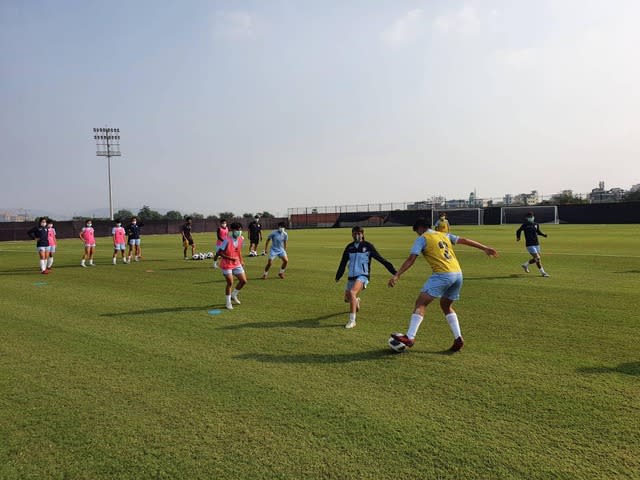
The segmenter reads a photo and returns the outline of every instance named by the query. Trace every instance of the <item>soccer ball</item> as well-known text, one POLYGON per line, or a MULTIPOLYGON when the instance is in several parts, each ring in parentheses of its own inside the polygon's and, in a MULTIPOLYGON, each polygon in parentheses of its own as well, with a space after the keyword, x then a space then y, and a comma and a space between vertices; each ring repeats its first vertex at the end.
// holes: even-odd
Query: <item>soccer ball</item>
POLYGON ((213 252, 208 252, 207 251, 206 258, 210 258, 209 259, 214 257, 214 256, 213 252))
MULTIPOLYGON (((397 340, 393 337, 394 333, 389 337, 388 342, 389 347, 395 352, 398 353, 404 352, 403 351, 407 348, 405 344, 397 340)), ((399 332, 394 334, 399 335, 399 332)))
POLYGON ((194 254, 192 257, 193 260, 199 260, 200 258, 198 254, 194 254))
POLYGON ((199 259, 202 260, 204 260, 206 258, 206 254, 204 253, 199 253, 198 256, 199 254, 199 259))

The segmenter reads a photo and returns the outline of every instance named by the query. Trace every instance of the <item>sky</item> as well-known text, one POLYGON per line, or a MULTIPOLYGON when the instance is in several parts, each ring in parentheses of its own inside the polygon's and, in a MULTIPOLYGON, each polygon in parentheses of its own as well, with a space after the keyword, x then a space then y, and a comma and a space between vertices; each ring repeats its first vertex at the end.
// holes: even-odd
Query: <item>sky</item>
POLYGON ((286 215, 287 208, 418 201, 437 195, 450 199, 467 197, 474 189, 479 197, 494 198, 536 190, 545 196, 567 189, 586 194, 602 180, 606 187, 628 188, 640 182, 640 55, 639 2, 635 0, 515 0, 451 1, 356 0, 184 1, 0 0, 0 208, 50 212, 59 216, 84 214, 109 207, 107 160, 96 155, 93 127, 120 127, 122 156, 112 158, 113 208, 172 210, 205 214, 263 212, 286 215))

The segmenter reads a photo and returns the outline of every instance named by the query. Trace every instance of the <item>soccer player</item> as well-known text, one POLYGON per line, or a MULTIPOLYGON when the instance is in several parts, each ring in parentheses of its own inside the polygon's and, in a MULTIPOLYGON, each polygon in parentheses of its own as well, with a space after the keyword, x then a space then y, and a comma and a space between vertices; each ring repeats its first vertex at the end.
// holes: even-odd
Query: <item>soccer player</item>
MULTIPOLYGON (((258 256, 257 250, 259 244, 262 240, 262 229, 261 225, 259 221, 259 215, 255 215, 253 221, 248 224, 249 231, 250 247, 249 256, 252 257, 258 256)), ((262 255, 266 254, 263 250, 262 255)))
POLYGON ((51 270, 54 260, 54 255, 56 251, 57 242, 56 233, 53 222, 50 218, 47 224, 49 248, 48 249, 47 270, 51 270))
POLYGON ((217 237, 216 246, 216 254, 214 257, 213 268, 218 268, 217 259, 218 261, 217 249, 228 236, 229 234, 229 229, 227 225, 227 220, 223 218, 220 221, 220 225, 217 229, 216 233, 217 237))
POLYGON ((46 217, 39 217, 39 224, 30 229, 27 233, 32 240, 36 240, 36 247, 39 257, 39 261, 41 274, 48 274, 49 270, 47 267, 49 245, 47 223, 46 217))
POLYGON ((261 279, 267 279, 268 273, 274 259, 278 257, 282 259, 282 264, 278 276, 279 278, 284 279, 285 277, 285 271, 288 264, 288 259, 286 251, 288 239, 288 234, 285 230, 285 222, 278 222, 278 229, 271 232, 268 236, 265 246, 265 252, 271 242, 272 245, 269 254, 268 261, 261 279))
POLYGON ((370 279, 371 263, 371 258, 375 259, 383 265, 391 274, 395 274, 396 270, 392 264, 381 256, 377 251, 374 245, 369 242, 365 241, 363 228, 356 226, 352 228, 352 234, 353 242, 349 243, 345 248, 337 271, 335 277, 337 283, 343 275, 347 264, 349 264, 348 279, 344 293, 344 301, 350 305, 349 321, 345 324, 345 328, 350 329, 356 327, 356 315, 360 308, 360 300, 359 295, 361 291, 367 287, 370 279))
POLYGON ((129 263, 125 254, 126 246, 126 230, 122 227, 122 223, 120 219, 116 219, 115 225, 112 229, 112 235, 113 239, 114 249, 112 260, 112 264, 116 266, 117 260, 117 256, 118 252, 121 252, 122 259, 123 263, 129 263))
POLYGON ((83 242, 84 246, 84 252, 82 256, 81 263, 81 267, 86 267, 85 260, 89 260, 89 266, 95 266, 93 259, 95 251, 96 243, 95 238, 95 234, 94 230, 92 226, 92 220, 88 219, 90 220, 86 220, 85 225, 81 230, 79 237, 83 242))
POLYGON ((403 273, 410 269, 419 255, 423 255, 431 267, 433 273, 424 285, 415 302, 414 310, 406 334, 392 334, 393 338, 410 348, 414 345, 417 332, 424 316, 425 308, 436 298, 440 298, 440 307, 451 330, 454 340, 453 344, 449 350, 453 352, 459 351, 464 344, 457 315, 452 306, 453 302, 458 299, 463 280, 462 271, 452 247, 453 244, 464 244, 482 250, 489 256, 494 257, 498 255, 495 249, 481 244, 473 240, 450 234, 446 234, 432 230, 427 220, 420 218, 413 224, 413 230, 418 236, 411 249, 408 257, 397 272, 391 278, 388 283, 389 287, 394 287, 403 273))
POLYGON ((192 236, 192 217, 186 217, 180 233, 182 239, 184 260, 188 260, 187 253, 188 247, 191 246, 191 250, 192 258, 195 254, 195 248, 196 246, 192 236))
POLYGON ((232 299, 238 306, 241 302, 238 298, 239 291, 247 284, 247 278, 243 267, 244 263, 242 255, 243 238, 242 235, 242 226, 235 222, 230 225, 231 229, 231 236, 227 237, 217 248, 216 252, 216 256, 221 258, 220 265, 223 275, 226 281, 225 293, 226 309, 233 310, 232 299), (233 275, 238 281, 235 288, 233 288, 233 275))
POLYGON ((132 259, 132 253, 134 256, 134 261, 138 261, 142 258, 141 251, 141 247, 140 228, 145 225, 136 218, 138 217, 134 216, 131 219, 129 224, 126 229, 128 236, 128 243, 129 245, 127 259, 127 263, 130 263, 132 259))
POLYGON ((532 258, 528 260, 521 265, 526 274, 530 272, 529 265, 535 263, 537 267, 538 267, 542 277, 550 277, 541 264, 541 248, 539 244, 538 235, 540 235, 546 238, 548 236, 541 231, 538 223, 535 223, 535 218, 533 212, 528 212, 526 215, 525 222, 520 226, 516 232, 516 237, 517 241, 520 241, 521 233, 524 232, 526 247, 532 258))
POLYGON ((439 232, 445 233, 449 233, 450 231, 450 225, 445 212, 441 212, 439 215, 439 219, 435 222, 434 227, 435 230, 439 232))

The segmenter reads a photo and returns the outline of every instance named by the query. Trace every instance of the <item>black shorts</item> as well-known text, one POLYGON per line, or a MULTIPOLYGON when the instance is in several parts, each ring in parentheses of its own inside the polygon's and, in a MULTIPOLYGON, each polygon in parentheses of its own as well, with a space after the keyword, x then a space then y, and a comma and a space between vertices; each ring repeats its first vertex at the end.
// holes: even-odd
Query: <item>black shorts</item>
POLYGON ((260 237, 258 236, 250 236, 250 243, 254 244, 258 244, 260 240, 260 237))

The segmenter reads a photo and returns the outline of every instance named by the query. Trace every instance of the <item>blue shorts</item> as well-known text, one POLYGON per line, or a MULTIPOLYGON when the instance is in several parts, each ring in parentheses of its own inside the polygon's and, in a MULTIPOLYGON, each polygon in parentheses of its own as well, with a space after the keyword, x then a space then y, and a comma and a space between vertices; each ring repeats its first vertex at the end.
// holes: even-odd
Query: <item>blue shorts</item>
POLYGON ((539 245, 536 245, 532 246, 528 246, 526 247, 528 252, 533 255, 542 253, 541 252, 541 248, 539 245))
POLYGON ((122 251, 126 250, 126 245, 123 243, 117 243, 119 244, 114 244, 114 250, 122 250, 122 251))
POLYGON ((55 253, 56 251, 56 246, 51 246, 47 247, 48 250, 47 251, 51 253, 55 253))
POLYGON ((425 283, 421 292, 426 293, 432 297, 437 298, 443 297, 452 300, 457 300, 460 296, 460 292, 463 282, 463 277, 462 272, 452 272, 450 273, 434 273, 425 283))
POLYGON ((287 256, 287 254, 285 250, 276 250, 278 251, 271 250, 269 254, 269 259, 272 260, 273 260, 278 257, 281 258, 286 258, 287 256))
POLYGON ((353 287, 356 281, 359 281, 363 283, 363 288, 366 288, 369 282, 369 279, 365 276, 358 276, 358 277, 352 280, 348 280, 347 285, 346 283, 345 291, 350 291, 353 287))
POLYGON ((129 245, 140 245, 140 239, 129 239, 129 245))
POLYGON ((244 269, 241 265, 232 269, 228 269, 222 270, 222 272, 223 276, 227 277, 228 276, 233 275, 237 276, 245 273, 244 269))

